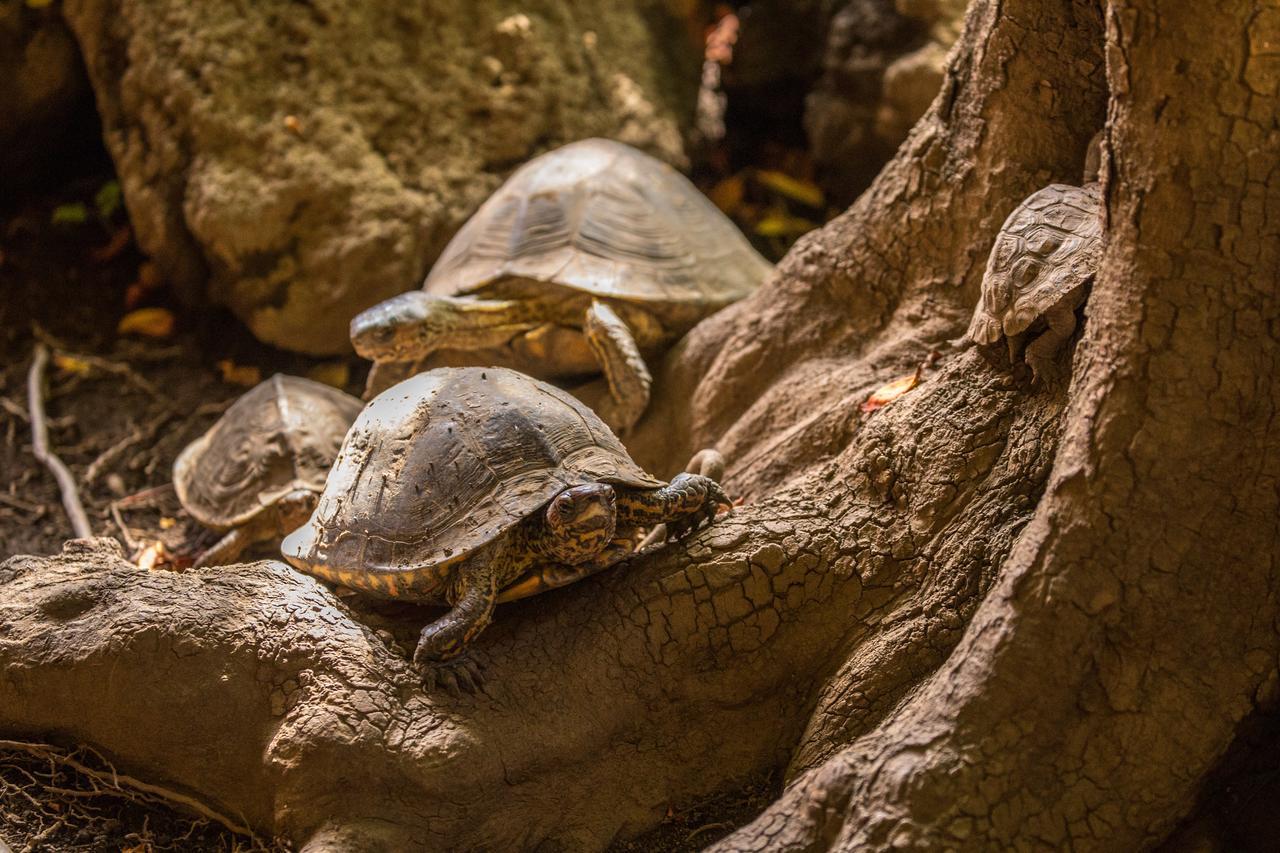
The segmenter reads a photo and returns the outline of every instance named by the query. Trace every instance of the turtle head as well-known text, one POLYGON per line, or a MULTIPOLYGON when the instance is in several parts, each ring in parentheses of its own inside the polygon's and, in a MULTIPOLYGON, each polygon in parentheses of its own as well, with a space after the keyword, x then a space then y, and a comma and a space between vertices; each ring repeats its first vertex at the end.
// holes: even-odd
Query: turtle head
POLYGON ((581 563, 601 552, 613 538, 616 524, 616 496, 613 488, 607 484, 593 483, 564 490, 551 500, 544 513, 548 535, 545 546, 554 558, 569 564, 581 563))
POLYGON ((472 349, 499 346, 508 342, 511 337, 535 325, 524 317, 520 304, 498 300, 467 299, 433 295, 420 291, 411 291, 389 299, 359 314, 351 321, 350 335, 353 346, 361 357, 376 361, 406 361, 422 358, 439 349, 472 349))

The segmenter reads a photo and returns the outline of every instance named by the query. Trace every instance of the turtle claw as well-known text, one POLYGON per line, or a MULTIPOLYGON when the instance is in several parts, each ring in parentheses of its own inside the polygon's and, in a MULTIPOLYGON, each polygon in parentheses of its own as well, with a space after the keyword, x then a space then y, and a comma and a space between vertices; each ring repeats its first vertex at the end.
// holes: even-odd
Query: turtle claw
POLYGON ((475 660, 467 655, 444 661, 431 661, 420 663, 416 661, 421 671, 424 689, 430 692, 441 686, 455 698, 460 698, 463 692, 474 694, 479 692, 484 682, 481 668, 475 660))

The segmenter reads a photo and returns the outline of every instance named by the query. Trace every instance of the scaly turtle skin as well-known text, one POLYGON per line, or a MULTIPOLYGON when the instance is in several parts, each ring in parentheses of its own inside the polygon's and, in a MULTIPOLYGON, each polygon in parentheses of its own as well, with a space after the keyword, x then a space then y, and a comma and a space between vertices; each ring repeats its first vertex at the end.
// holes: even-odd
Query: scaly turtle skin
POLYGON ((619 142, 588 138, 540 156, 516 171, 458 232, 434 266, 421 291, 402 294, 355 317, 350 328, 356 352, 377 362, 369 390, 384 388, 387 374, 403 376, 412 368, 387 369, 390 363, 419 361, 440 350, 453 354, 450 363, 503 364, 542 378, 562 378, 604 371, 611 393, 599 413, 617 430, 631 427, 647 407, 651 377, 644 359, 671 344, 702 318, 749 294, 772 269, 732 223, 686 179, 668 165, 619 142))
POLYGON ((424 628, 414 658, 430 684, 439 676, 451 687, 473 688, 476 671, 460 654, 489 622, 495 605, 569 583, 611 566, 632 552, 640 529, 672 522, 685 533, 714 518, 717 506, 730 504, 718 485, 710 478, 685 474, 665 485, 639 468, 605 424, 578 400, 552 386, 505 368, 441 368, 417 375, 388 389, 371 401, 350 429, 310 521, 284 539, 282 554, 297 569, 373 596, 451 606, 450 612, 424 628))
POLYGON ((278 538, 307 520, 346 432, 363 405, 358 399, 325 385, 302 378, 277 374, 241 396, 205 434, 185 448, 174 463, 173 482, 178 498, 187 512, 201 524, 227 534, 196 561, 195 566, 229 564, 252 544, 278 538))
POLYGON ((1087 283, 1095 276, 1100 261, 1103 235, 1101 188, 1095 180, 1100 141, 1100 134, 1091 146, 1085 186, 1054 184, 1033 193, 1009 215, 996 237, 983 280, 981 298, 963 341, 990 345, 1007 336, 1011 362, 1016 363, 1026 337, 1044 327, 1045 331, 1025 348, 1025 358, 1036 378, 1055 374, 1053 356, 1075 331, 1075 310, 1084 302, 1087 283))

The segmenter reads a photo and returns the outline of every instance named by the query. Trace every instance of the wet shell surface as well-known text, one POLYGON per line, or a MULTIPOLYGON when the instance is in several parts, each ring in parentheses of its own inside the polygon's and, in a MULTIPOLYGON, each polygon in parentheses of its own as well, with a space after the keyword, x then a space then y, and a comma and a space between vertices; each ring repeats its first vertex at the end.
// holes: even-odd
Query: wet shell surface
POLYGON ((473 293, 498 280, 511 279, 553 283, 595 295, 655 304, 723 306, 747 296, 773 268, 754 250, 732 222, 683 176, 666 164, 625 144, 599 138, 572 143, 540 156, 521 167, 490 197, 449 243, 424 284, 424 290, 435 295, 455 296, 473 293))
POLYGON ((413 584, 418 593, 447 579, 449 567, 507 532, 565 488, 596 482, 642 487, 662 485, 633 462, 621 444, 599 417, 570 395, 546 383, 504 368, 440 368, 408 378, 375 397, 351 427, 310 521, 284 539, 282 553, 295 566, 322 576, 349 582, 352 571, 382 575, 381 584, 360 583, 383 587, 386 594, 404 593, 405 575, 419 575, 413 584))
POLYGON ((981 344, 995 343, 1002 335, 1015 335, 1024 331, 1049 308, 1095 275, 1102 250, 1101 194, 1097 183, 1081 187, 1053 184, 1031 195, 1009 215, 997 236, 983 280, 982 298, 970 329, 970 338, 981 344))
POLYGON ((359 400, 332 387, 306 379, 276 374, 239 398, 206 433, 186 447, 175 462, 172 479, 178 497, 185 509, 202 524, 219 530, 241 525, 293 490, 302 489, 319 492, 347 431, 364 404, 359 400))

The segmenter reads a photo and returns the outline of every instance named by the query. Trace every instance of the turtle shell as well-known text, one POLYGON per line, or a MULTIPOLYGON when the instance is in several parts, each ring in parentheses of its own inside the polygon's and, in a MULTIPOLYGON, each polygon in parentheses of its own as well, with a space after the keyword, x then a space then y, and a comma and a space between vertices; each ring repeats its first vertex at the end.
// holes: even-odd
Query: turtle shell
POLYGON ((629 146, 607 139, 586 139, 541 155, 521 167, 483 204, 446 247, 422 287, 429 293, 445 296, 469 295, 503 279, 554 283, 593 295, 649 303, 706 306, 710 311, 736 301, 756 288, 773 267, 753 249, 732 222, 675 169, 629 146))
POLYGON ((987 266, 982 287, 982 298, 968 335, 979 343, 994 343, 1002 334, 1013 335, 1025 331, 1036 319, 1065 296, 1084 285, 1096 272, 1102 249, 1101 195, 1099 185, 1091 183, 1083 187, 1055 184, 1033 193, 1009 215, 997 236, 987 266))
POLYGON ((347 430, 363 406, 361 401, 332 387, 303 378, 276 374, 239 398, 207 432, 184 449, 173 466, 174 487, 181 504, 201 525, 226 530, 243 524, 289 492, 302 488, 319 493, 347 430))
POLYGON ((403 575, 449 566, 510 530, 565 488, 596 482, 650 488, 663 485, 638 467, 602 420, 574 397, 552 386, 512 370, 491 368, 440 368, 417 375, 387 389, 368 404, 348 434, 309 522, 285 538, 281 552, 295 566, 403 575))

